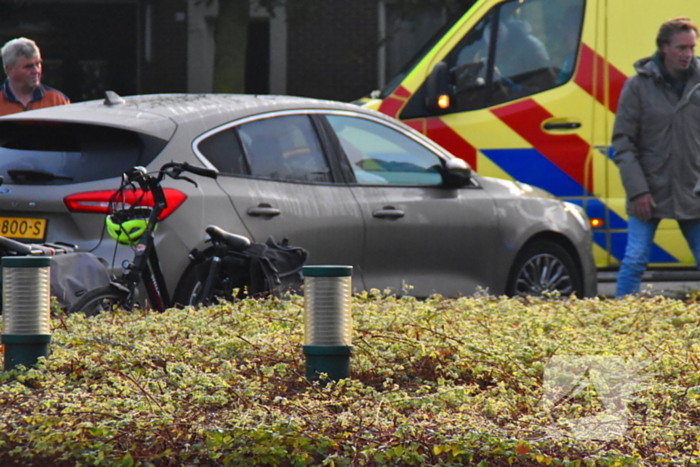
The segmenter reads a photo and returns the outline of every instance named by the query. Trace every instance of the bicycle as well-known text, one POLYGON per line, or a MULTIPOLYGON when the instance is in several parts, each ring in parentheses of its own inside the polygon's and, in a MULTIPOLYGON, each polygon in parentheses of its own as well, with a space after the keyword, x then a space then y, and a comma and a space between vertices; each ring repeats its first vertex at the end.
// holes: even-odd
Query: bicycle
POLYGON ((233 299, 236 289, 255 297, 280 290, 283 285, 298 289, 301 282, 301 271, 309 254, 303 248, 290 246, 284 241, 279 245, 271 238, 265 243, 254 243, 246 237, 226 231, 212 224, 205 229, 213 246, 201 252, 196 249, 189 253, 191 263, 180 278, 174 299, 171 299, 159 262, 154 236, 160 215, 168 206, 161 183, 166 176, 187 181, 196 185, 195 181, 183 176, 183 171, 216 179, 217 171, 177 162, 171 162, 162 166, 156 174, 149 174, 144 167, 136 167, 123 175, 121 185, 112 201, 106 221, 107 230, 119 244, 134 247, 134 260, 124 262, 121 276, 114 278, 108 286, 94 289, 85 294, 68 312, 82 312, 89 316, 117 308, 129 311, 141 305, 138 299, 139 285, 144 284, 148 301, 143 305, 161 311, 174 306, 197 306, 217 303, 219 299, 233 299), (142 197, 124 208, 122 201, 126 189, 133 189, 137 184, 142 191, 142 197), (153 207, 139 206, 148 192, 153 197, 153 207))
MULTIPOLYGON (((103 287, 110 282, 105 263, 90 252, 78 251, 78 246, 64 242, 24 243, 0 235, 0 257, 30 256, 34 257, 39 256, 51 257, 50 276, 50 295, 56 298, 58 307, 64 310, 68 310, 81 299, 83 295, 94 288, 103 287)), ((2 310, 2 270, 0 266, 0 313, 2 310)))
POLYGON ((216 226, 209 226, 205 229, 212 246, 202 252, 196 249, 189 254, 191 262, 180 279, 174 301, 181 305, 206 306, 218 303, 221 298, 226 299, 236 298, 244 295, 255 298, 271 295, 280 295, 284 292, 299 292, 303 281, 301 272, 309 253, 301 247, 290 246, 285 238, 280 244, 270 238, 264 243, 252 243, 248 238, 227 232, 216 226))
POLYGON ((197 186, 195 181, 182 174, 186 172, 215 179, 218 174, 215 170, 194 166, 184 162, 171 162, 164 164, 155 174, 148 173, 144 167, 135 167, 129 172, 123 174, 120 187, 110 202, 109 214, 105 220, 108 232, 120 245, 133 247, 134 255, 132 261, 123 261, 121 275, 112 279, 109 285, 88 291, 68 312, 82 312, 89 316, 117 308, 130 311, 136 307, 151 308, 160 312, 173 306, 161 267, 154 239, 154 233, 159 222, 159 216, 167 207, 167 201, 161 184, 165 177, 189 182, 197 186), (137 185, 142 191, 141 197, 131 204, 124 203, 126 190, 135 190, 137 185), (143 304, 139 302, 139 287, 143 283, 148 300, 143 304), (144 199, 149 193, 154 202, 152 207, 140 206, 144 199))
POLYGON ((77 250, 78 246, 61 242, 50 243, 32 244, 23 243, 7 237, 0 236, 0 257, 9 256, 52 256, 58 254, 62 254, 71 253, 77 250))

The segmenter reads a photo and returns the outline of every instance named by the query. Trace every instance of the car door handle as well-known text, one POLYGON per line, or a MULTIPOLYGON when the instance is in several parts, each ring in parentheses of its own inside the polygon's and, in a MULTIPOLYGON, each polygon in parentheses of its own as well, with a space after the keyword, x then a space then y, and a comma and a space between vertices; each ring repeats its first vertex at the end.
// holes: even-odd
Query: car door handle
POLYGON ((373 217, 380 218, 396 219, 404 217, 405 213, 403 211, 390 207, 384 207, 384 208, 376 210, 372 212, 373 217))
POLYGON ((546 130, 562 130, 577 129, 581 127, 581 123, 577 122, 567 122, 565 123, 545 123, 543 127, 546 130))
POLYGON ((253 216, 265 216, 272 217, 280 215, 281 213, 280 209, 271 207, 270 205, 262 204, 258 206, 250 208, 246 211, 248 215, 253 216))

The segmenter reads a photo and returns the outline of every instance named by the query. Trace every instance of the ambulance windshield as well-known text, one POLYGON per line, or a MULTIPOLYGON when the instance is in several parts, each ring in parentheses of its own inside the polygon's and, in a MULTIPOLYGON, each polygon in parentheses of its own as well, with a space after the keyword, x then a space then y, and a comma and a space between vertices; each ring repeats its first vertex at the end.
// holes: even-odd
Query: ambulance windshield
POLYGON ((400 70, 384 87, 380 92, 379 98, 383 99, 389 96, 398 86, 410 72, 433 48, 462 17, 475 2, 475 0, 461 0, 458 4, 457 10, 448 16, 446 21, 421 47, 406 63, 400 70))

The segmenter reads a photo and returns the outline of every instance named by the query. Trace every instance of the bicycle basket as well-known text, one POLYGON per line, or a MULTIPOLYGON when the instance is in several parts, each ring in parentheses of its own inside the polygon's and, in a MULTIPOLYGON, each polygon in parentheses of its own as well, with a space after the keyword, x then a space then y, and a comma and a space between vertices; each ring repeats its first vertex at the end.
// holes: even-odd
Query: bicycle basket
POLYGON ((105 221, 109 235, 113 238, 120 244, 126 246, 132 246, 136 244, 146 230, 148 223, 148 219, 153 208, 141 206, 137 206, 126 209, 118 210, 107 216, 105 221))

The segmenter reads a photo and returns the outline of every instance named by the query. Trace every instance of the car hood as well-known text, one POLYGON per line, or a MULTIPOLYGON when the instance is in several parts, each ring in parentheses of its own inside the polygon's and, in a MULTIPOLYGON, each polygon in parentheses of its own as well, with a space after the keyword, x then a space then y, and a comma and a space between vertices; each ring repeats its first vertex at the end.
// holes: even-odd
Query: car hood
POLYGON ((480 177, 482 182, 499 188, 506 191, 513 196, 527 197, 545 199, 550 199, 554 200, 558 198, 547 191, 537 187, 517 181, 512 181, 489 177, 480 177))

